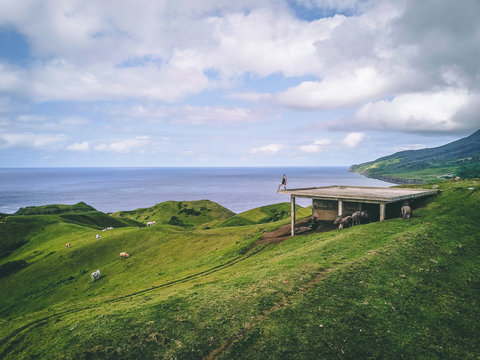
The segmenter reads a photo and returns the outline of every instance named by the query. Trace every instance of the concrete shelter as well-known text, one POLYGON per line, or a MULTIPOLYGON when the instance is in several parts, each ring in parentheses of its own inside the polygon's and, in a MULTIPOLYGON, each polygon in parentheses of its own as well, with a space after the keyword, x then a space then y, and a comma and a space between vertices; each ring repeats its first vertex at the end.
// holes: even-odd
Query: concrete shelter
POLYGON ((391 188, 348 186, 343 186, 336 185, 322 187, 289 189, 280 191, 281 194, 289 194, 291 198, 291 236, 295 236, 295 198, 312 198, 312 217, 321 220, 329 220, 334 221, 337 216, 354 212, 358 210, 366 210, 369 214, 371 218, 382 221, 390 217, 397 217, 403 202, 408 201, 411 207, 415 200, 426 196, 435 195, 439 190, 422 189, 418 188, 391 188))

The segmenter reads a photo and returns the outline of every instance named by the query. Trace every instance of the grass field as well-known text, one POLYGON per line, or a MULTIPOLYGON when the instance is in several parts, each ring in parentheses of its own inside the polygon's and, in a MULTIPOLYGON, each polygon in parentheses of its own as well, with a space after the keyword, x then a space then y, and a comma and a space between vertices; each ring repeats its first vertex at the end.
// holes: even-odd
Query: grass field
MULTIPOLYGON (((473 181, 439 183, 441 193, 414 212, 414 218, 407 220, 397 219, 357 226, 346 230, 295 236, 277 244, 255 244, 263 234, 288 223, 288 204, 271 205, 236 215, 212 202, 163 203, 151 208, 108 215, 98 212, 46 215, 8 215, 0 221, 1 248, 5 254, 0 261, 0 358, 101 359, 365 359, 369 358, 410 359, 478 359, 480 355, 480 234, 479 229, 480 183, 473 181), (89 274, 98 268, 102 273, 100 280, 92 282, 89 274), (138 224, 152 220, 158 221, 153 227, 137 229, 138 224), (131 258, 120 260, 120 251, 127 251, 131 258), (182 223, 168 224, 174 216, 182 223), (105 226, 115 226, 113 230, 101 231, 105 226), (103 239, 95 240, 95 233, 101 234, 103 239), (73 245, 68 249, 64 246, 67 241, 73 245), (117 226, 105 223, 109 219, 117 226)), ((297 211, 298 218, 309 216, 310 209, 302 208, 297 211)))

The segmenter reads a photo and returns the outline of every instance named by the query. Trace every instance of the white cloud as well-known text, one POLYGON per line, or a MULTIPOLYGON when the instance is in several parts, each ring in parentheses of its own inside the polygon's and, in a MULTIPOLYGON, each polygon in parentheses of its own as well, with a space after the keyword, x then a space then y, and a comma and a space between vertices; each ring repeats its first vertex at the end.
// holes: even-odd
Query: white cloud
POLYGON ((410 150, 418 150, 427 148, 427 145, 423 144, 408 144, 400 146, 394 148, 393 151, 396 152, 410 150))
POLYGON ((45 134, 23 133, 6 133, 4 134, 0 134, 0 149, 4 149, 14 147, 24 147, 42 149, 56 149, 66 139, 66 135, 62 134, 45 134))
MULTIPOLYGON (((271 102, 294 108, 321 110, 365 105, 357 114, 359 128, 362 120, 372 128, 394 130, 446 131, 472 129, 479 126, 475 113, 479 101, 470 99, 455 111, 448 107, 445 117, 428 118, 421 108, 412 105, 415 100, 405 98, 417 94, 445 93, 451 89, 458 93, 475 94, 480 93, 480 68, 479 64, 480 4, 477 0, 464 0, 461 7, 451 1, 425 0, 371 0, 296 0, 293 4, 316 10, 346 10, 349 16, 337 15, 312 21, 305 21, 295 17, 295 9, 289 8, 292 2, 269 0, 240 0, 235 2, 171 0, 141 3, 107 0, 99 2, 68 2, 57 0, 5 1, 0 4, 0 25, 24 35, 33 60, 19 66, 0 60, 0 92, 15 95, 35 101, 148 99, 153 101, 176 102, 206 90, 227 88, 232 99, 271 102), (271 74, 291 80, 291 87, 284 91, 266 90, 265 94, 242 87, 238 92, 235 88, 244 78, 261 80, 271 74), (395 125, 394 106, 401 108, 400 122, 395 125), (374 117, 383 111, 392 121, 374 117), (312 80, 295 83, 295 78, 304 76, 312 80), (413 126, 406 120, 405 113, 412 119, 413 126)), ((174 119, 190 124, 204 124, 248 121, 253 115, 238 108, 200 107, 187 111, 174 119)))
POLYGON ((88 141, 84 141, 80 143, 75 143, 68 146, 67 145, 67 150, 74 151, 87 151, 90 149, 90 145, 88 141))
POLYGON ((272 94, 255 92, 233 92, 225 96, 227 97, 225 98, 242 100, 255 102, 260 101, 267 101, 272 99, 272 94))
POLYGON ((258 111, 237 107, 224 107, 220 106, 212 107, 208 106, 202 107, 185 106, 183 107, 174 107, 167 110, 174 122, 194 125, 211 124, 224 124, 238 122, 252 122, 261 119, 262 114, 258 111))
POLYGON ((478 108, 480 104, 480 96, 469 94, 466 91, 452 89, 438 92, 418 93, 403 94, 396 97, 390 101, 384 100, 365 104, 355 113, 354 122, 358 127, 382 130, 438 132, 448 132, 464 128, 468 129, 471 124, 467 123, 466 118, 457 120, 457 114, 467 108, 472 107, 478 108))
POLYGON ((45 116, 41 116, 30 114, 28 115, 21 115, 17 117, 17 120, 21 122, 29 123, 34 122, 42 122, 48 118, 45 116))
POLYGON ((146 118, 155 121, 164 121, 168 120, 174 123, 180 123, 192 125, 222 125, 234 123, 247 123, 259 121, 267 117, 262 109, 252 109, 240 107, 222 106, 192 106, 188 105, 182 106, 163 106, 141 105, 136 105, 131 107, 122 107, 106 108, 105 112, 111 116, 129 118, 146 118))
POLYGON ((342 16, 309 22, 301 21, 292 16, 286 5, 275 1, 243 1, 236 5, 213 2, 182 2, 182 7, 173 1, 158 2, 143 6, 131 3, 110 3, 74 4, 48 1, 37 6, 13 5, 0 7, 0 24, 5 22, 26 36, 34 54, 41 59, 26 68, 0 63, 0 89, 29 96, 37 101, 60 100, 76 100, 85 101, 103 99, 146 98, 171 102, 219 85, 229 85, 230 81, 248 72, 265 76, 280 72, 288 76, 309 74, 319 69, 314 43, 327 37, 332 28, 342 21, 342 16), (218 71, 219 79, 210 79, 204 74, 210 70, 218 71))
POLYGON ((378 73, 376 69, 371 67, 365 67, 346 72, 343 74, 337 74, 332 77, 328 77, 321 82, 307 81, 276 95, 276 100, 279 104, 294 107, 299 107, 313 109, 329 109, 347 107, 358 104, 362 102, 382 95, 388 90, 389 82, 386 77, 378 73))
POLYGON ((303 152, 308 153, 317 153, 325 150, 327 146, 331 144, 333 142, 329 139, 327 138, 323 138, 325 139, 316 140, 312 143, 307 145, 300 146, 300 150, 303 152))
POLYGON ((285 148, 285 146, 281 144, 271 144, 267 145, 251 149, 249 154, 256 155, 274 155, 276 154, 285 148))
POLYGON ((18 109, 18 104, 17 104, 9 97, 1 97, 0 95, 0 113, 9 113, 14 111, 18 109))
POLYGON ((63 126, 68 126, 75 127, 85 125, 89 123, 90 121, 87 119, 80 117, 73 116, 69 117, 61 118, 58 123, 63 126))
POLYGON ((349 134, 342 140, 341 144, 349 148, 354 148, 358 146, 365 138, 365 134, 360 132, 353 132, 349 134))
POLYGON ((102 143, 95 146, 94 149, 98 151, 101 151, 117 153, 128 153, 135 149, 140 149, 140 151, 145 147, 149 145, 150 141, 148 136, 139 136, 132 139, 126 139, 113 142, 109 144, 102 143))
POLYGON ((359 8, 365 5, 366 1, 360 0, 295 0, 293 1, 304 6, 311 9, 316 8, 325 9, 350 10, 359 8))

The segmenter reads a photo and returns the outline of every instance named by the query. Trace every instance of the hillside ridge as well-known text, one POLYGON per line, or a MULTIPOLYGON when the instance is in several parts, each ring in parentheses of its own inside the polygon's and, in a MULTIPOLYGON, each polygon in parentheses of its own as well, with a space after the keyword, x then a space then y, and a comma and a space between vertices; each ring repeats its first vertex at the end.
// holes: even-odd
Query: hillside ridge
POLYGON ((369 162, 353 165, 350 167, 350 171, 369 177, 400 184, 411 183, 424 183, 430 181, 435 181, 452 178, 458 176, 465 179, 470 178, 480 177, 480 129, 471 135, 438 147, 415 150, 408 150, 397 152, 391 155, 385 156, 369 162))

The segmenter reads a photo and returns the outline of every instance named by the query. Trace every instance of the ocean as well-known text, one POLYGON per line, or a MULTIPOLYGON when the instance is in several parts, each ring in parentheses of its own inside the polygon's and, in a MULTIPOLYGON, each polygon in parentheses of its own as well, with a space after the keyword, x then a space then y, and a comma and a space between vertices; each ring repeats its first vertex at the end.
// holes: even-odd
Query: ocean
MULTIPOLYGON (((111 212, 149 207, 161 202, 170 200, 181 201, 209 199, 237 213, 265 205, 289 201, 289 196, 276 193, 284 172, 288 179, 287 188, 296 188, 335 185, 347 185, 387 187, 393 184, 348 172, 348 167, 288 167, 284 168, 270 167, 197 167, 185 168, 0 168, 0 213, 14 214, 20 207, 54 204, 73 204, 82 201, 103 212, 111 212)), ((297 203, 303 207, 312 204, 310 199, 297 199, 297 203)))

